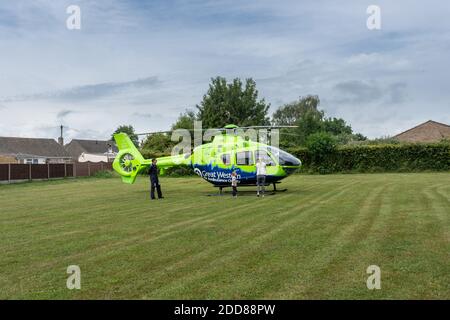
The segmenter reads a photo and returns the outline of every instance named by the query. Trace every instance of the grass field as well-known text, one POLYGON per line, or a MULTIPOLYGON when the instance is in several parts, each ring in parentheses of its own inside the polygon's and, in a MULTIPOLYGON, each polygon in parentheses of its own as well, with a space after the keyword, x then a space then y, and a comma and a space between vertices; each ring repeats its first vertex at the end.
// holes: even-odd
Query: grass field
POLYGON ((207 196, 217 191, 199 178, 161 178, 165 200, 150 201, 147 193, 148 181, 142 178, 134 185, 124 185, 118 178, 104 179, 85 179, 0 186, 0 298, 115 299, 127 298, 140 299, 211 298, 330 299, 334 298, 367 299, 391 298, 412 299, 450 299, 450 173, 427 173, 423 174, 392 174, 308 176, 298 175, 287 178, 282 184, 289 191, 259 199, 251 192, 242 193, 236 200, 229 196, 207 196), (81 267, 81 290, 67 290, 66 285, 66 267, 73 264, 81 267), (381 268, 381 290, 368 290, 366 286, 366 268, 373 263, 381 268))

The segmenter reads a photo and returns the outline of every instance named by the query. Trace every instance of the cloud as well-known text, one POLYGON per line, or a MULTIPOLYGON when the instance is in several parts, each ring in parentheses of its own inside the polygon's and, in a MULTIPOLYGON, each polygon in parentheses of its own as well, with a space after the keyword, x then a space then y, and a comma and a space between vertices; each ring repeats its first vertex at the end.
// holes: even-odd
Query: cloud
POLYGON ((410 60, 404 57, 394 56, 390 54, 377 52, 372 52, 370 53, 361 53, 355 54, 350 56, 347 61, 350 68, 362 68, 369 69, 376 72, 402 72, 410 70, 412 66, 410 60))
POLYGON ((108 82, 89 85, 78 86, 67 89, 60 90, 29 95, 24 95, 12 97, 7 97, 0 101, 9 102, 16 101, 41 100, 67 102, 80 102, 94 100, 113 96, 132 91, 147 90, 155 87, 160 83, 157 77, 149 77, 131 81, 119 82, 108 82))
POLYGON ((373 83, 367 83, 362 81, 356 80, 337 83, 334 88, 337 91, 339 96, 336 100, 339 103, 358 103, 356 102, 365 103, 380 100, 382 97, 382 92, 381 88, 377 85, 373 83))
POLYGON ((394 83, 389 86, 387 91, 389 95, 389 100, 387 101, 393 104, 398 104, 406 101, 407 99, 407 94, 406 89, 407 91, 407 86, 405 82, 400 82, 398 83, 394 83))
POLYGON ((76 87, 66 90, 62 90, 49 95, 47 96, 51 99, 66 101, 80 101, 92 100, 120 94, 132 90, 137 90, 154 88, 155 86, 159 84, 157 77, 148 77, 146 78, 123 82, 109 82, 76 87))
POLYGON ((75 113, 75 111, 71 110, 61 110, 61 111, 57 113, 57 118, 58 120, 62 120, 69 115, 75 113))
POLYGON ((143 118, 150 119, 154 117, 155 116, 150 113, 146 113, 136 112, 131 115, 134 117, 139 118, 143 118))
POLYGON ((78 0, 82 13, 82 30, 68 31, 65 24, 67 6, 73 3, 69 0, 56 1, 42 0, 29 1, 0 1, 0 52, 0 103, 6 104, 8 112, 1 110, 0 127, 2 134, 33 136, 54 133, 38 128, 55 127, 64 120, 73 136, 108 135, 121 123, 133 124, 137 131, 166 130, 182 111, 200 102, 212 76, 254 78, 261 97, 271 103, 273 112, 279 105, 309 94, 318 94, 327 115, 345 118, 354 128, 371 137, 389 134, 429 119, 448 123, 450 63, 447 58, 450 54, 450 6, 442 6, 441 1, 431 0, 424 6, 417 2, 379 0, 382 11, 382 30, 370 31, 365 26, 367 3, 355 1, 322 1, 310 2, 287 0, 281 4, 268 0, 246 2, 231 0, 168 1, 104 0, 94 1, 78 0), (381 127, 378 117, 388 117, 381 127))
POLYGON ((380 102, 389 104, 393 104, 403 102, 405 99, 405 94, 406 84, 402 82, 400 83, 394 83, 383 86, 374 81, 369 82, 357 80, 353 80, 351 81, 346 81, 338 83, 334 86, 334 89, 337 94, 335 99, 333 101, 337 103, 364 104, 376 102, 380 102))

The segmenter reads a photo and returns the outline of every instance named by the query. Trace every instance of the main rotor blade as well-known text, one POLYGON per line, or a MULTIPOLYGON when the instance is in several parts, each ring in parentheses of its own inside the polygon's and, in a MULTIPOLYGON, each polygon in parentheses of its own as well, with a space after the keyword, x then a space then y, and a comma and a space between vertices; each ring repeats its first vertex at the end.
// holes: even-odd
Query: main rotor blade
MULTIPOLYGON (((298 126, 278 125, 280 126, 249 126, 245 127, 227 128, 217 128, 197 129, 185 129, 181 128, 179 129, 187 130, 191 132, 197 131, 201 131, 203 132, 209 130, 228 131, 232 131, 240 129, 269 129, 269 130, 273 129, 294 128, 298 128, 298 126)), ((136 133, 137 136, 145 135, 160 134, 169 134, 176 130, 169 130, 167 131, 158 131, 142 133, 136 133)))
POLYGON ((235 129, 273 129, 290 128, 298 128, 298 126, 291 126, 285 125, 282 125, 278 126, 257 126, 239 127, 235 129))

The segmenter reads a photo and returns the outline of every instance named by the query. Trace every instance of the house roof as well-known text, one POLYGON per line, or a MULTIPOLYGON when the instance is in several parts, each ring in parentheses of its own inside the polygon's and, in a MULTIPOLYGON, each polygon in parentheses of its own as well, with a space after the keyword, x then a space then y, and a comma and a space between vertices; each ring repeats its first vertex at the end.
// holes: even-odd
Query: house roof
POLYGON ((70 154, 75 157, 79 157, 82 153, 97 154, 103 154, 107 152, 111 146, 113 152, 118 152, 118 149, 113 141, 99 140, 91 140, 73 139, 70 143, 65 146, 66 151, 70 154))
POLYGON ((412 128, 400 133, 393 137, 401 141, 410 142, 437 142, 445 138, 450 138, 450 127, 449 125, 431 120, 429 120, 412 128))
POLYGON ((55 139, 33 138, 7 137, 0 137, 0 154, 7 155, 12 155, 16 156, 23 155, 37 156, 59 158, 67 158, 71 156, 65 151, 64 147, 57 143, 55 139))

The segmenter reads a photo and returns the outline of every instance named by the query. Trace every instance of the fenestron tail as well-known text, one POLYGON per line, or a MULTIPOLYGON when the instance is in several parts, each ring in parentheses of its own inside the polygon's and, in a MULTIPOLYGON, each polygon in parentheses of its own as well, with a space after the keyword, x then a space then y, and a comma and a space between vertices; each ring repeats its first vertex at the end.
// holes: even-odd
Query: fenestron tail
MULTIPOLYGON (((113 163, 113 168, 122 178, 123 182, 131 184, 135 182, 137 176, 140 171, 144 170, 151 165, 151 159, 145 159, 136 147, 127 134, 123 133, 116 133, 114 136, 119 151, 113 163)), ((166 169, 179 166, 191 166, 191 154, 180 154, 178 155, 157 158, 158 162, 158 167, 163 175, 166 169)))
POLYGON ((123 182, 131 184, 134 183, 138 173, 145 168, 150 165, 150 161, 145 159, 138 150, 127 134, 123 133, 118 133, 114 135, 114 137, 119 151, 113 163, 113 168, 122 178, 123 182))

